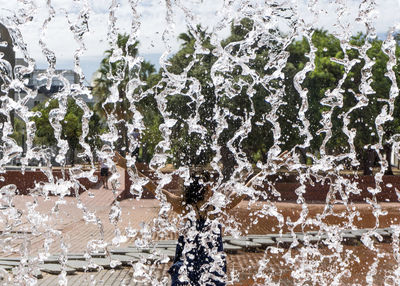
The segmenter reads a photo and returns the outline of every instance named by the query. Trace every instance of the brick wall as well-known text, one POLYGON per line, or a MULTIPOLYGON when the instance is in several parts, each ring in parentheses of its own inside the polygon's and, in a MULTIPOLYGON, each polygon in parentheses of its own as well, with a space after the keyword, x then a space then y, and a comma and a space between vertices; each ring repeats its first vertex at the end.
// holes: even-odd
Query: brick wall
MULTIPOLYGON (((27 170, 23 173, 19 170, 7 170, 7 172, 3 174, 0 174, 0 176, 4 177, 4 181, 0 181, 0 187, 7 185, 12 184, 16 185, 19 193, 25 195, 29 193, 30 189, 34 188, 36 182, 48 182, 48 180, 44 173, 40 171, 27 170)), ((93 187, 98 183, 91 183, 88 179, 83 178, 78 180, 86 189, 93 187)), ((60 170, 53 170, 53 176, 58 179, 58 178, 62 178, 62 174, 60 170)), ((79 193, 81 193, 86 190, 80 186, 79 193)), ((95 172, 95 176, 99 176, 99 172, 95 172)), ((68 173, 66 177, 67 181, 69 178, 68 173)), ((74 195, 73 193, 70 195, 74 195)))
MULTIPOLYGON (((273 201, 278 201, 295 202, 298 198, 296 191, 300 186, 297 176, 293 174, 285 175, 279 175, 269 176, 265 182, 263 190, 266 192, 267 199, 273 201), (274 195, 272 191, 273 186, 280 196, 274 195)), ((360 190, 359 194, 350 193, 350 189, 346 187, 342 187, 345 193, 340 194, 332 189, 329 198, 330 202, 335 199, 341 200, 347 197, 349 201, 356 202, 365 202, 367 198, 372 198, 373 196, 368 190, 368 188, 375 188, 375 181, 373 176, 362 176, 344 175, 343 178, 348 179, 350 184, 355 184, 360 190)), ((306 202, 326 202, 330 187, 330 181, 326 178, 325 181, 318 181, 314 178, 313 180, 305 184, 305 192, 303 196, 306 202)), ((377 200, 381 202, 391 202, 398 201, 395 189, 400 190, 400 176, 383 176, 383 183, 379 186, 382 188, 382 192, 376 195, 377 200)), ((125 190, 122 195, 122 199, 134 197, 129 191, 131 184, 127 172, 125 175, 125 190)), ((178 182, 179 178, 175 176, 173 181, 164 188, 171 190, 179 189, 178 182)), ((144 191, 142 198, 147 199, 155 198, 151 193, 144 191)), ((148 177, 153 177, 153 173, 145 172, 148 177)))

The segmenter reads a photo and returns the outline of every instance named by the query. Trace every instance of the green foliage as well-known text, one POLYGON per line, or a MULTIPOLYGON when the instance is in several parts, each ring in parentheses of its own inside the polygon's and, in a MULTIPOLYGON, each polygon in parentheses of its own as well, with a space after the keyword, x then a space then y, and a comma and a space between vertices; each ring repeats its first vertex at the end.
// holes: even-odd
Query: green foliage
MULTIPOLYGON (((62 139, 67 140, 71 153, 71 162, 74 163, 74 158, 75 150, 81 150, 79 142, 79 138, 82 134, 82 120, 83 112, 72 98, 68 100, 67 111, 63 121, 61 122, 62 130, 62 139)), ((56 138, 54 136, 54 130, 49 121, 49 113, 54 109, 59 107, 58 100, 48 100, 50 101, 43 102, 34 107, 34 111, 39 111, 41 115, 33 118, 37 129, 34 140, 34 145, 42 145, 51 147, 55 147, 57 144, 56 138)), ((89 122, 89 133, 85 141, 91 146, 93 151, 98 145, 98 140, 97 136, 102 132, 99 122, 99 116, 94 113, 89 122)))
MULTIPOLYGON (((303 87, 308 90, 308 101, 309 107, 306 116, 310 123, 310 128, 313 139, 308 152, 317 153, 325 136, 324 132, 318 135, 317 131, 323 127, 321 121, 323 112, 330 111, 330 107, 324 106, 321 102, 328 92, 336 88, 340 80, 344 75, 344 67, 331 59, 343 59, 344 53, 341 49, 338 39, 325 31, 318 30, 314 32, 312 40, 316 50, 315 69, 309 73, 303 83, 303 87)), ((376 144, 378 139, 375 121, 386 103, 382 99, 387 101, 391 84, 390 79, 386 76, 388 59, 382 50, 382 40, 368 40, 371 46, 367 52, 368 57, 375 62, 371 70, 372 74, 370 80, 373 93, 367 95, 369 105, 352 110, 350 114, 350 122, 348 128, 356 130, 356 136, 354 141, 359 160, 365 165, 367 146, 376 144)), ((331 117, 332 129, 332 136, 327 145, 329 154, 337 154, 349 151, 348 138, 343 132, 343 115, 356 105, 359 99, 362 70, 365 66, 365 60, 361 57, 357 48, 366 43, 365 35, 360 33, 351 39, 351 43, 355 48, 347 51, 350 60, 355 59, 360 60, 353 67, 345 78, 342 88, 343 103, 340 109, 334 109, 331 117)), ((307 40, 295 41, 289 48, 290 56, 286 70, 286 74, 288 70, 292 76, 286 77, 287 95, 297 96, 292 86, 294 74, 303 69, 305 64, 309 60, 303 56, 310 51, 307 40)), ((389 139, 398 130, 398 120, 395 116, 393 121, 385 123, 385 140, 389 139)), ((400 50, 397 48, 397 58, 400 50)), ((398 107, 394 113, 398 112, 398 107)), ((397 73, 397 82, 399 78, 397 73)), ((299 142, 304 139, 300 138, 299 142)))
MULTIPOLYGON (((155 67, 147 61, 143 61, 139 66, 131 67, 125 58, 116 61, 112 60, 113 50, 107 50, 98 70, 98 77, 94 80, 93 93, 97 102, 95 108, 96 111, 105 122, 107 116, 105 115, 112 113, 116 116, 118 121, 117 126, 120 138, 117 142, 117 148, 123 155, 129 144, 127 123, 132 123, 133 114, 128 97, 128 93, 138 95, 157 84, 160 78, 159 74, 155 74, 155 67), (106 101, 111 92, 111 89, 114 83, 118 83, 117 87, 118 101, 111 103, 106 101), (134 90, 130 89, 129 82, 133 79, 138 79, 142 81, 142 85, 134 90)), ((161 117, 158 111, 153 95, 150 95, 135 104, 135 108, 143 113, 146 128, 141 137, 141 143, 143 147, 141 154, 144 160, 149 160, 154 152, 154 148, 161 138, 160 132, 157 127, 161 121, 161 117)), ((130 43, 128 34, 118 34, 117 46, 121 50, 124 57, 131 57, 132 59, 138 55, 138 48, 139 42, 130 43)))
POLYGON ((26 138, 26 126, 25 122, 18 117, 14 117, 14 131, 12 135, 10 137, 14 139, 17 143, 19 146, 23 146, 24 142, 26 138))
POLYGON ((205 30, 198 26, 195 31, 190 31, 180 34, 179 38, 182 42, 181 49, 173 56, 169 60, 168 72, 178 75, 186 71, 187 79, 183 87, 178 93, 168 96, 168 103, 167 109, 173 119, 177 121, 172 130, 171 138, 172 160, 176 167, 185 164, 191 165, 204 164, 209 162, 213 154, 211 147, 212 137, 215 131, 215 123, 213 117, 213 112, 216 101, 216 96, 210 73, 216 58, 212 53, 213 47, 210 43, 210 36, 205 30), (194 116, 198 111, 199 119, 199 123, 206 131, 204 137, 197 132, 190 132, 188 122, 188 120, 194 116), (200 53, 195 53, 195 46, 200 45, 203 51, 200 53))
MULTIPOLYGON (((306 153, 320 157, 321 146, 328 135, 324 132, 323 114, 330 114, 332 135, 326 143, 326 153, 331 154, 341 154, 349 151, 348 137, 343 130, 343 116, 350 111, 348 128, 356 130, 355 145, 360 161, 365 157, 365 146, 376 144, 378 139, 375 120, 387 102, 392 84, 386 73, 388 57, 382 50, 382 40, 368 40, 360 33, 351 39, 352 49, 346 51, 349 60, 358 59, 345 78, 345 67, 337 62, 344 59, 345 53, 336 37, 323 30, 315 30, 312 36, 312 44, 315 49, 314 69, 307 73, 300 87, 307 91, 308 107, 305 116, 310 123, 309 130, 313 137, 308 148, 299 148, 304 142, 305 138, 300 132, 305 128, 299 117, 302 100, 294 85, 295 76, 304 69, 309 60, 310 44, 305 38, 293 40, 289 46, 283 46, 282 41, 286 37, 280 31, 274 30, 269 31, 270 38, 261 42, 261 37, 249 38, 249 33, 255 31, 256 27, 251 19, 243 19, 239 22, 232 23, 230 36, 220 43, 224 51, 237 58, 247 58, 245 64, 253 71, 258 79, 268 78, 276 71, 275 67, 269 65, 274 56, 288 52, 287 62, 283 70, 284 78, 255 82, 254 76, 247 74, 240 63, 233 63, 228 70, 214 72, 225 79, 226 83, 223 90, 216 88, 211 77, 217 58, 213 52, 215 48, 210 42, 210 34, 200 26, 179 35, 181 46, 178 52, 171 57, 166 71, 162 70, 156 74, 149 63, 144 62, 139 70, 127 70, 124 62, 109 63, 112 52, 108 50, 99 70, 101 75, 96 82, 94 93, 99 99, 99 105, 107 112, 108 105, 104 104, 114 77, 123 74, 123 79, 118 87, 120 101, 109 110, 115 110, 120 119, 130 123, 130 113, 126 99, 126 82, 133 76, 138 76, 145 84, 134 92, 140 94, 146 91, 152 90, 138 102, 136 108, 142 115, 146 127, 141 138, 143 145, 143 157, 147 161, 151 159, 156 145, 162 138, 158 127, 164 121, 158 110, 154 95, 167 91, 167 112, 169 117, 176 120, 171 136, 171 158, 175 165, 208 164, 215 153, 211 146, 217 125, 214 113, 218 110, 225 111, 226 128, 220 133, 218 145, 225 147, 222 157, 223 161, 231 155, 226 145, 251 115, 251 127, 247 131, 246 136, 240 136, 231 143, 232 147, 242 151, 252 162, 265 161, 265 156, 274 143, 273 131, 274 127, 271 122, 276 121, 279 125, 281 136, 278 143, 281 150, 290 150, 296 147, 302 155, 304 164, 313 161, 306 153), (360 57, 358 48, 369 41, 371 45, 366 54, 373 60, 371 84, 374 93, 368 94, 368 106, 354 109, 359 101, 361 78, 365 68, 365 60, 360 57), (332 91, 340 92, 343 100, 337 108, 323 102, 332 91), (280 91, 279 106, 275 113, 271 99, 280 91), (194 116, 203 130, 204 134, 192 129, 194 116), (178 75, 185 80, 179 83, 168 80, 171 75, 178 75), (336 90, 339 84, 343 85, 340 90, 336 90)), ((400 132, 400 122, 399 99, 396 99, 393 120, 385 123, 385 143, 395 134, 400 132)), ((137 55, 137 43, 125 49, 128 37, 122 34, 119 39, 123 52, 137 55)), ((398 64, 394 69, 399 83, 398 64)), ((400 51, 397 47, 396 55, 399 56, 400 51)))
MULTIPOLYGON (((159 127, 163 120, 157 108, 157 104, 155 100, 153 95, 149 95, 140 101, 137 106, 138 111, 143 115, 143 120, 145 127, 145 129, 141 135, 140 140, 141 146, 140 159, 145 162, 149 162, 153 156, 156 147, 158 143, 162 140, 161 133, 159 127)), ((159 80, 158 75, 153 74, 149 76, 147 81, 149 86, 155 85, 159 80)))
POLYGON ((33 118, 36 126, 36 135, 34 140, 34 144, 39 145, 52 146, 56 146, 57 142, 54 136, 54 131, 50 123, 49 118, 49 112, 53 109, 58 108, 58 102, 56 100, 52 100, 43 102, 38 105, 34 107, 34 111, 39 111, 41 115, 33 118))

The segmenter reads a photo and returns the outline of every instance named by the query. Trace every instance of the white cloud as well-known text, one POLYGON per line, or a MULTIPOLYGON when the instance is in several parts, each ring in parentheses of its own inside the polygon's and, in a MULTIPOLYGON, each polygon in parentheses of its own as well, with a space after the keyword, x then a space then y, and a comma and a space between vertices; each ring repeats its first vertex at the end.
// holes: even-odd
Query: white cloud
MULTIPOLYGON (((166 0, 146 0, 138 1, 137 11, 140 18, 134 18, 128 0, 120 0, 120 4, 116 11, 117 22, 115 26, 119 32, 130 34, 132 22, 139 21, 140 25, 137 36, 140 41, 140 51, 144 54, 160 54, 165 51, 166 47, 162 39, 163 33, 167 27, 166 14, 166 0)), ((243 1, 235 0, 230 10, 224 10, 223 1, 219 0, 183 0, 171 2, 181 4, 173 6, 173 31, 169 34, 168 43, 174 51, 180 47, 176 36, 185 31, 188 23, 194 26, 198 24, 209 27, 208 31, 212 31, 217 23, 228 23, 233 18, 249 10, 241 10, 240 6, 243 1), (223 17, 228 17, 224 21, 223 17)), ((65 10, 72 22, 76 19, 85 1, 53 0, 52 4, 57 14, 50 22, 46 33, 45 42, 51 50, 53 50, 60 61, 72 60, 75 50, 78 46, 68 25, 65 15, 65 10)), ((87 50, 81 58, 100 59, 103 55, 104 51, 109 47, 107 38, 110 0, 88 0, 90 7, 89 27, 90 31, 84 38, 87 50)), ((46 6, 46 1, 39 0, 33 1, 37 8, 32 22, 20 27, 24 39, 27 44, 31 56, 39 62, 44 62, 39 41, 43 23, 48 15, 48 10, 46 6)), ((378 0, 377 5, 377 15, 374 23, 378 33, 386 33, 391 26, 399 26, 400 5, 399 1, 387 0, 378 0)), ((323 27, 331 31, 335 30, 334 24, 337 23, 337 1, 325 0, 319 0, 316 7, 320 11, 315 27, 323 27)), ((350 25, 351 32, 365 31, 365 26, 355 21, 358 16, 359 0, 343 0, 348 8, 343 20, 350 25)), ((0 0, 0 17, 11 17, 12 13, 24 7, 21 1, 0 0)), ((309 23, 313 19, 307 9, 309 1, 303 0, 293 1, 298 7, 299 18, 309 23)), ((254 6, 263 5, 264 1, 258 0, 248 1, 254 6)), ((220 38, 224 37, 229 27, 226 27, 220 38)))
MULTIPOLYGON (((400 21, 400 7, 399 3, 392 0, 380 0, 376 2, 376 8, 371 15, 374 27, 378 33, 382 34, 387 32, 392 27, 396 26, 400 21)), ((338 21, 337 7, 339 7, 337 3, 341 1, 319 0, 317 7, 320 11, 320 12, 316 26, 325 28, 330 31, 336 30, 335 25, 338 21)), ((365 24, 361 21, 356 21, 360 16, 359 10, 361 1, 355 0, 342 1, 346 4, 346 11, 341 20, 349 25, 349 29, 353 34, 360 31, 362 32, 366 32, 365 24)), ((302 5, 301 10, 301 18, 311 20, 311 15, 306 10, 306 2, 301 2, 302 5)))

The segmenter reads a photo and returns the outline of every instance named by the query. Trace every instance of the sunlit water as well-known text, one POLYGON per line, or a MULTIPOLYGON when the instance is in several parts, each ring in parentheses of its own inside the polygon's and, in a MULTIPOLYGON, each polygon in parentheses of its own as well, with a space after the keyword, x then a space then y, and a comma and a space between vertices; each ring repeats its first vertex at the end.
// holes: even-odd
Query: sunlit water
MULTIPOLYGON (((5 183, 1 190, 3 204, 1 249, 4 256, 21 251, 21 266, 4 276, 10 283, 34 285, 39 281, 28 273, 50 255, 52 245, 61 251, 60 264, 65 266, 69 249, 68 240, 56 225, 63 222, 62 216, 58 216, 59 208, 72 201, 82 213, 78 213, 97 236, 84 242, 88 262, 96 251, 105 252, 128 241, 138 247, 152 247, 152 237, 168 238, 171 233, 184 232, 188 238, 197 234, 195 226, 185 224, 193 213, 176 217, 160 190, 176 176, 188 183, 190 166, 196 164, 185 152, 191 152, 200 159, 205 151, 210 154, 205 163, 218 175, 209 203, 220 218, 210 222, 206 237, 211 237, 221 223, 226 235, 243 236, 264 217, 277 224, 272 227, 275 233, 288 232, 294 238, 306 229, 314 229, 325 241, 328 251, 308 242, 312 235, 305 233, 303 245, 295 239, 289 248, 269 247, 259 261, 253 279, 263 284, 280 284, 279 277, 270 271, 269 263, 272 256, 281 253, 281 268, 288 269, 292 280, 299 285, 342 285, 343 279, 351 274, 352 261, 359 258, 350 250, 342 246, 344 231, 354 229, 360 214, 349 197, 361 194, 360 187, 343 174, 355 174, 360 165, 358 134, 363 131, 354 122, 373 122, 368 127, 373 138, 363 149, 376 150, 377 162, 374 175, 375 183, 368 188, 373 197, 367 200, 375 227, 362 235, 360 241, 377 258, 383 255, 376 245, 382 238, 377 231, 380 217, 386 215, 376 197, 382 190, 383 177, 388 168, 385 145, 390 144, 396 157, 400 151, 398 128, 390 129, 390 122, 397 124, 398 68, 396 53, 396 22, 387 33, 380 48, 386 58, 382 71, 389 87, 386 94, 376 95, 374 77, 376 58, 370 56, 373 41, 376 37, 376 1, 363 1, 356 12, 346 1, 309 1, 305 4, 287 1, 220 1, 209 20, 202 17, 200 11, 210 9, 210 1, 162 1, 153 5, 161 5, 166 24, 158 34, 164 47, 159 64, 163 70, 156 85, 148 89, 139 74, 131 71, 141 67, 143 60, 140 56, 126 53, 118 44, 120 10, 129 8, 130 27, 127 47, 142 37, 143 16, 139 13, 142 2, 131 0, 121 6, 114 0, 102 8, 108 12, 106 39, 110 52, 109 63, 122 62, 118 70, 108 75, 108 91, 103 103, 106 129, 97 139, 100 145, 111 145, 111 149, 90 146, 90 121, 94 112, 83 99, 93 92, 86 85, 81 63, 88 44, 87 36, 100 28, 89 21, 99 8, 89 1, 81 0, 69 11, 48 0, 43 7, 34 1, 19 1, 14 11, 2 11, 0 20, 8 28, 17 55, 26 61, 27 66, 17 65, 13 68, 4 58, 0 58, 3 93, 11 95, 1 97, 0 112, 2 116, 0 168, 4 174, 6 166, 20 160, 23 170, 35 161, 42 162, 37 168, 47 177, 48 182, 37 182, 27 197, 23 212, 12 202, 20 197, 14 185, 5 183), (160 204, 159 214, 150 224, 144 223, 137 227, 119 227, 124 214, 119 201, 107 206, 108 219, 92 210, 89 200, 78 194, 72 200, 64 198, 73 190, 79 190, 81 177, 96 183, 97 159, 102 158, 110 166, 109 191, 114 199, 124 187, 112 151, 117 150, 122 129, 126 130, 128 144, 125 148, 132 195, 142 196, 145 182, 131 168, 138 160, 133 154, 140 143, 133 130, 146 134, 145 109, 140 108, 140 102, 151 97, 162 119, 158 127, 160 138, 149 164, 159 179, 158 197, 160 204), (51 96, 59 103, 47 115, 56 142, 51 149, 34 141, 37 126, 32 118, 42 115, 26 106, 29 99, 35 100, 38 91, 29 86, 24 77, 34 71, 36 55, 30 54, 24 28, 33 23, 38 33, 37 41, 49 67, 40 75, 48 89, 56 79, 65 87, 51 96), (335 18, 329 29, 340 43, 340 52, 326 59, 342 72, 317 99, 307 86, 311 72, 323 72, 319 58, 326 50, 312 40, 323 17, 335 18), (71 56, 79 80, 73 85, 62 75, 56 73, 58 52, 50 43, 48 30, 60 15, 65 17, 70 35, 74 40, 71 56), (277 207, 281 194, 273 187, 271 175, 293 173, 299 185, 294 191, 299 215, 295 220, 283 216, 277 207), (81 132, 78 141, 80 161, 72 168, 67 167, 70 145, 62 133, 70 98, 82 112, 81 132), (194 39, 194 53, 178 71, 172 69, 170 60, 179 48, 177 39, 181 18, 194 39), (306 185, 311 182, 331 182, 323 211, 316 217, 310 217, 310 202, 306 198, 306 185), (229 189, 249 196, 249 212, 253 222, 248 226, 231 213, 223 213, 223 208, 229 201, 229 189), (254 128, 263 129, 265 138, 263 153, 255 159, 247 150, 248 138, 254 139, 254 128), (184 127, 196 142, 195 150, 184 149, 177 155, 176 133, 184 127), (291 70, 290 45, 303 38, 306 46, 301 57, 304 64, 291 70), (20 145, 12 134, 14 117, 23 122, 25 146, 20 145), (189 114, 182 116, 170 105, 174 96, 184 101, 189 114), (44 238, 39 252, 30 244, 29 234, 44 238), (38 210, 51 193, 59 198, 45 211, 38 210), (246 33, 226 42, 231 26, 246 33), (355 32, 354 24, 364 35, 357 46, 351 39, 355 32), (375 114, 364 114, 365 118, 354 118, 371 105, 376 104, 375 114), (250 188, 244 185, 253 174, 262 173, 250 188), (171 174, 161 171, 172 162, 179 166, 171 174), (122 116, 119 109, 122 92, 125 99, 124 111, 131 117, 122 116), (61 177, 53 176, 52 163, 61 166, 61 177), (105 224, 111 224, 113 231, 111 240, 104 232, 105 224), (332 216, 341 217, 345 223, 335 224, 327 221, 332 216), (20 249, 13 249, 12 239, 21 240, 20 249), (233 169, 226 172, 225 166, 229 155, 233 169), (335 213, 334 204, 345 207, 343 213, 335 213), (313 106, 318 106, 320 114, 315 123, 313 106), (339 137, 341 148, 331 147, 339 137), (22 225, 26 234, 14 233, 22 225), (200 24, 207 31, 204 35, 196 26, 200 24), (212 62, 202 62, 207 56, 212 58, 212 62), (194 69, 200 70, 200 77, 193 74, 194 69), (264 201, 261 207, 253 208, 260 201, 264 201), (336 267, 326 267, 327 261, 336 267), (259 192, 267 186, 268 192, 259 192), (198 68, 204 65, 206 72, 198 68)), ((142 260, 133 266, 133 276, 149 284, 168 284, 168 274, 160 279, 153 276, 154 269, 142 260)), ((374 259, 362 283, 373 285, 379 260, 374 259)), ((399 227, 394 223, 392 248, 395 260, 399 261, 399 227)), ((385 279, 390 286, 400 283, 399 268, 387 270, 385 279)), ((237 281, 240 270, 228 273, 227 281, 237 281)), ((214 267, 221 272, 221 258, 214 253, 214 267)), ((65 270, 59 277, 59 285, 69 284, 65 270)), ((194 245, 187 243, 184 251, 189 252, 194 245)), ((87 196, 95 200, 96 196, 91 193, 87 196)))

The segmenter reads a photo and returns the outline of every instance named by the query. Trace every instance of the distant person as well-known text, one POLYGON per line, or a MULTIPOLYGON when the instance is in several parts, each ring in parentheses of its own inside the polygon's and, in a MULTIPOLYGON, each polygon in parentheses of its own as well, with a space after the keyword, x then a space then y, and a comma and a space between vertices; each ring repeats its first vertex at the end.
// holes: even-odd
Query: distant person
POLYGON ((106 160, 102 159, 100 159, 100 175, 102 182, 103 187, 106 189, 108 189, 108 185, 109 169, 108 165, 106 164, 106 160))
POLYGON ((139 161, 139 153, 140 149, 139 144, 140 136, 139 129, 135 128, 134 129, 131 135, 132 135, 132 136, 136 142, 137 146, 133 151, 132 154, 133 157, 136 157, 136 161, 139 161))
MULTIPOLYGON (((190 183, 181 189, 181 194, 176 195, 164 189, 161 189, 167 200, 172 206, 173 211, 181 215, 183 219, 179 232, 178 243, 176 249, 175 258, 171 267, 168 272, 171 276, 172 286, 185 285, 199 286, 202 285, 215 285, 219 286, 226 285, 226 258, 223 250, 222 233, 222 228, 219 222, 219 218, 220 214, 233 208, 241 202, 247 195, 239 195, 233 190, 230 195, 230 202, 225 205, 220 212, 216 210, 212 202, 208 200, 212 197, 212 191, 213 178, 210 172, 200 169, 194 169, 190 171, 190 183)), ((148 178, 148 181, 143 187, 156 195, 157 185, 150 179, 145 176, 141 172, 137 171, 139 176, 148 178)), ((125 160, 118 154, 117 154, 119 164, 125 160)), ((248 187, 252 184, 254 177, 245 185, 248 187)))

